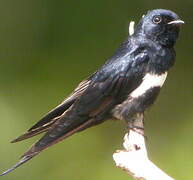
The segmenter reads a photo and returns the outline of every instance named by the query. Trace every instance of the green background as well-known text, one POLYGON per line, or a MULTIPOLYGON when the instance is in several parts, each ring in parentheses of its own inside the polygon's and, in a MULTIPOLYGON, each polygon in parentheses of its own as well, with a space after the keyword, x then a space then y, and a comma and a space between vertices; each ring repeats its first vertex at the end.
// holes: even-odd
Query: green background
MULTIPOLYGON (((170 9, 176 12, 186 23, 182 28, 180 36, 176 46, 177 54, 177 61, 170 73, 158 99, 155 104, 146 114, 145 130, 148 137, 147 144, 149 156, 158 166, 177 179, 189 180, 193 179, 193 98, 193 70, 193 47, 192 43, 193 33, 193 0, 157 0, 150 0, 146 1, 138 0, 133 1, 125 0, 99 0, 95 1, 85 0, 54 0, 0 0, 0 6, 0 123, 0 169, 4 170, 14 164, 23 153, 41 136, 16 144, 8 142, 22 133, 35 123, 43 115, 63 100, 79 82, 100 67, 125 38, 128 32, 128 22, 132 20, 138 21, 141 16, 149 9, 160 8, 170 9)), ((47 180, 81 180, 108 180, 126 180, 131 179, 126 173, 115 167, 111 154, 117 149, 122 148, 122 138, 125 133, 124 122, 115 121, 108 121, 103 124, 73 136, 47 150, 9 175, 0 178, 7 180, 38 180, 42 179, 47 180)))

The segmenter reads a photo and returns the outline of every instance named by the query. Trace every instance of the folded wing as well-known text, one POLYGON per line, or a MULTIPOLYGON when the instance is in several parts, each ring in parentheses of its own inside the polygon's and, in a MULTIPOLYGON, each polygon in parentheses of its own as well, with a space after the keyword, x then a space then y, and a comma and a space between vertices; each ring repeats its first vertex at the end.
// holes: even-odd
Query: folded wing
POLYGON ((76 100, 84 91, 88 86, 90 82, 89 80, 84 80, 86 81, 82 81, 70 96, 62 102, 62 103, 52 110, 47 114, 39 121, 33 126, 25 133, 15 139, 11 141, 13 143, 27 139, 43 132, 48 131, 48 130, 60 117, 76 100))

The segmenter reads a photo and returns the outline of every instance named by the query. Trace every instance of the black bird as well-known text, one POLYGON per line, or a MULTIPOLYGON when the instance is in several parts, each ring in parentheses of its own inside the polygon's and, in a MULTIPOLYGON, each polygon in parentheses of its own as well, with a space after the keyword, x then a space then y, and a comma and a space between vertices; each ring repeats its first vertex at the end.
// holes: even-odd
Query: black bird
POLYGON ((114 118, 124 120, 132 127, 135 117, 143 113, 155 100, 166 78, 168 70, 174 65, 175 59, 175 53, 174 46, 178 37, 180 25, 184 23, 175 13, 169 10, 159 9, 149 11, 143 16, 134 30, 133 34, 128 36, 115 53, 102 67, 87 79, 81 82, 71 95, 67 98, 58 106, 47 114, 24 134, 12 141, 13 142, 17 142, 31 137, 43 132, 46 132, 44 136, 37 142, 24 154, 19 162, 11 168, 0 175, 4 175, 12 171, 38 154, 45 149, 59 142, 77 132, 79 132, 87 128, 101 123, 108 119, 114 118))

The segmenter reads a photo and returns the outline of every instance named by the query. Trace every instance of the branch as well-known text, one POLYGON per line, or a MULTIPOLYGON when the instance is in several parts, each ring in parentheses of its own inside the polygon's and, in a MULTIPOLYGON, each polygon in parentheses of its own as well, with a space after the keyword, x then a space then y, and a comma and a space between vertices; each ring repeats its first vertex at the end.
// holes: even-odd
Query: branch
POLYGON ((144 115, 142 114, 138 114, 135 118, 135 120, 131 122, 133 128, 130 129, 128 134, 125 135, 124 140, 123 147, 124 145, 125 150, 120 150, 116 152, 113 154, 113 158, 116 164, 116 166, 124 170, 135 179, 140 180, 174 180, 174 179, 170 177, 150 161, 148 158, 145 142, 144 135, 144 115))
POLYGON ((126 134, 124 138, 124 142, 123 147, 124 145, 125 150, 120 150, 116 152, 113 154, 113 158, 116 164, 116 166, 124 170, 135 179, 140 180, 174 180, 174 179, 170 177, 155 165, 148 159, 147 152, 145 144, 144 136, 135 131, 131 130, 130 130, 129 134, 126 134))

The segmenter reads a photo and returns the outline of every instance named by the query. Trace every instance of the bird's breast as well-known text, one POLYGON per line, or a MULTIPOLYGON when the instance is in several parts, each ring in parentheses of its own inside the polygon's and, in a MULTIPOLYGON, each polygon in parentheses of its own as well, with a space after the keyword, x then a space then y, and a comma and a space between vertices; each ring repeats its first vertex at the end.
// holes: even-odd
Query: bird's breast
POLYGON ((130 96, 134 98, 136 98, 144 94, 145 92, 154 87, 162 87, 165 81, 167 76, 167 72, 163 72, 165 73, 159 74, 147 73, 144 77, 141 83, 136 89, 131 92, 130 96))
POLYGON ((161 87, 162 87, 167 76, 167 72, 163 73, 158 75, 158 74, 147 73, 144 77, 142 81, 138 86, 138 87, 131 92, 123 102, 115 106, 111 112, 113 117, 117 118, 118 119, 122 119, 127 120, 134 116, 135 114, 139 113, 143 113, 147 108, 153 104, 160 91, 161 87))

